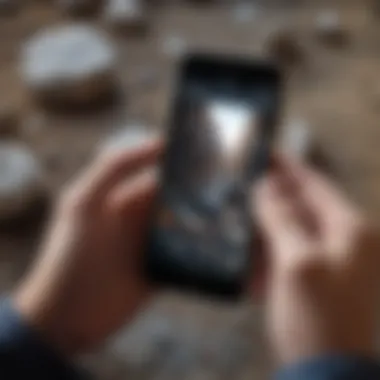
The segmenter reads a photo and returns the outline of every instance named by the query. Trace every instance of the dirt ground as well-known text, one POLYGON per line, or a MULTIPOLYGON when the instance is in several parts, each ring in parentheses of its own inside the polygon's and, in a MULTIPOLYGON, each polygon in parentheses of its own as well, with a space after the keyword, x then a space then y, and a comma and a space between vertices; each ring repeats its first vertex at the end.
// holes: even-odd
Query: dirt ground
MULTIPOLYGON (((181 36, 190 50, 210 50, 263 56, 266 37, 280 25, 289 25, 296 30, 304 49, 304 61, 288 73, 283 121, 300 117, 308 120, 337 182, 376 220, 380 221, 380 131, 378 125, 380 110, 380 80, 378 76, 380 45, 380 20, 374 11, 373 1, 290 1, 281 5, 267 5, 250 22, 237 22, 228 1, 211 2, 159 1, 154 7, 147 36, 113 36, 119 47, 120 98, 116 104, 103 110, 73 115, 54 114, 33 103, 19 75, 20 48, 25 40, 42 27, 55 24, 70 23, 78 21, 63 15, 48 1, 29 0, 16 15, 0 18, 0 103, 10 104, 18 109, 23 128, 20 138, 37 151, 45 167, 49 182, 50 197, 53 202, 62 186, 93 157, 101 141, 113 131, 133 120, 141 120, 154 128, 164 129, 176 59, 163 53, 164 40, 171 36, 181 36), (316 39, 313 24, 316 14, 327 7, 340 9, 343 24, 348 31, 349 41, 345 47, 331 47, 316 39), (142 79, 147 71, 156 72, 156 79, 147 84, 142 79)), ((261 308, 243 303, 238 305, 220 305, 169 294, 160 296, 133 326, 123 331, 103 349, 79 360, 100 379, 144 378, 149 379, 190 378, 195 379, 240 378, 265 378, 272 367, 263 337, 261 308)), ((7 291, 15 285, 35 255, 44 217, 37 213, 37 222, 19 229, 0 231, 0 289, 7 291)), ((88 20, 107 30, 99 16, 88 20)))

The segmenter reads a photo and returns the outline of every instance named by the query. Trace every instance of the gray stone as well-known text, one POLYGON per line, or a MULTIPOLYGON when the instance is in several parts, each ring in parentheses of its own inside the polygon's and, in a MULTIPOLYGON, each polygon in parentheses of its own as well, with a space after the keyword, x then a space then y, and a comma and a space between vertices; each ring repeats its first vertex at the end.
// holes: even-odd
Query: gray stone
POLYGON ((39 161, 35 155, 24 145, 17 143, 4 141, 0 143, 0 220, 2 221, 19 215, 29 209, 33 202, 39 200, 44 191, 45 187, 43 171, 39 161))
POLYGON ((148 23, 147 12, 142 1, 138 0, 108 0, 104 12, 106 21, 113 27, 118 30, 128 31, 135 32, 140 32, 145 31, 148 23))
POLYGON ((24 80, 34 96, 48 103, 53 103, 57 105, 88 105, 97 101, 108 98, 115 85, 115 70, 116 52, 114 46, 104 34, 96 28, 82 23, 68 26, 50 27, 38 33, 23 45, 21 72, 24 80))
POLYGON ((316 16, 315 21, 315 26, 317 37, 326 43, 334 45, 342 45, 348 42, 348 34, 342 23, 342 21, 339 12, 335 10, 326 10, 321 12, 316 16))

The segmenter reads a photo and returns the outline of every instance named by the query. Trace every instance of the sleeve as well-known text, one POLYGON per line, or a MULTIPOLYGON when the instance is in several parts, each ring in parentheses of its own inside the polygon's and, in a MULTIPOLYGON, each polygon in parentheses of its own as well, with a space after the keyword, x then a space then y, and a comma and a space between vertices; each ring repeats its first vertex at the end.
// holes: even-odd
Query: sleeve
POLYGON ((1 379, 10 379, 14 380, 30 378, 42 380, 48 379, 63 380, 81 380, 89 378, 85 374, 74 368, 62 358, 38 336, 38 334, 22 320, 21 316, 14 310, 9 299, 4 299, 0 301, 0 367, 1 379))
POLYGON ((379 363, 372 359, 349 356, 333 355, 314 359, 280 370, 275 379, 278 380, 358 380, 369 380, 380 379, 380 367, 379 363))

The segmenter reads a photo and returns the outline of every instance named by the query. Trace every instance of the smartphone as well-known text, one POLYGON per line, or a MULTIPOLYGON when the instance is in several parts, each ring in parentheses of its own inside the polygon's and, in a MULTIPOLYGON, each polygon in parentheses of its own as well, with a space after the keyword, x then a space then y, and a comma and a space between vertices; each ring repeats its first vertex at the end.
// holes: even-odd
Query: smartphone
POLYGON ((281 96, 281 72, 271 63, 214 55, 197 54, 187 57, 181 65, 171 116, 167 148, 162 168, 160 189, 150 231, 146 259, 146 271, 151 280, 162 285, 184 290, 226 298, 236 298, 241 295, 252 272, 257 248, 255 244, 256 236, 255 224, 250 211, 250 188, 268 167, 281 96))

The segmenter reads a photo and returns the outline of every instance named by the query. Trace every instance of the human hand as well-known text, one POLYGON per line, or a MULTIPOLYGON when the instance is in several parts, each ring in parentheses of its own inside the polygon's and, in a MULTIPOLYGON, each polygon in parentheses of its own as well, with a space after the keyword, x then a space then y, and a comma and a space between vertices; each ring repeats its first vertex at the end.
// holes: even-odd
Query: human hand
POLYGON ((28 322, 42 332, 47 340, 63 352, 69 354, 93 348, 133 316, 135 312, 149 296, 149 289, 141 273, 141 259, 144 241, 146 236, 149 214, 156 189, 156 179, 152 167, 156 165, 161 146, 158 141, 132 152, 102 156, 75 182, 63 193, 55 212, 39 257, 33 269, 14 294, 15 307, 28 322))
POLYGON ((280 361, 287 364, 306 359, 313 356, 336 353, 341 354, 374 355, 375 321, 376 297, 378 290, 378 275, 380 260, 380 240, 377 231, 370 224, 362 212, 357 209, 323 176, 302 164, 284 160, 256 189, 254 210, 270 253, 267 302, 267 316, 268 330, 275 353, 280 361))

